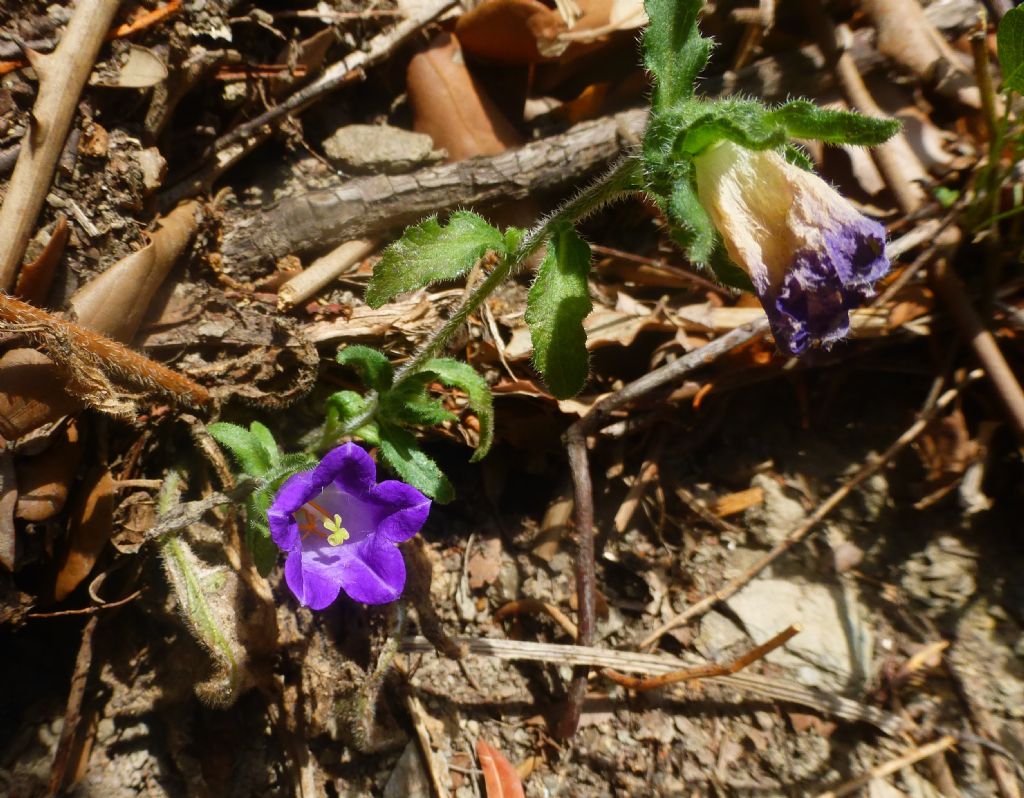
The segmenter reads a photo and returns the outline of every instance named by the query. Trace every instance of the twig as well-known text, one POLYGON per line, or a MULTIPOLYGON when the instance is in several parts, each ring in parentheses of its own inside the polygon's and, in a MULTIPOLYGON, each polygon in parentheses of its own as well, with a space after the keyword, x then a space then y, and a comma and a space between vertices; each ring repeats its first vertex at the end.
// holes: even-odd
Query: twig
MULTIPOLYGON (((653 674, 662 674, 692 667, 698 662, 660 654, 647 654, 590 647, 485 638, 455 638, 455 643, 469 654, 513 661, 532 661, 564 665, 614 669, 620 671, 653 674)), ((794 703, 846 720, 869 723, 889 735, 895 735, 903 729, 904 723, 900 717, 829 692, 792 683, 739 673, 730 675, 706 677, 705 682, 779 701, 794 703)), ((436 650, 434 645, 422 636, 402 640, 401 651, 408 653, 430 653, 436 650)))
POLYGON ((856 474, 828 497, 807 519, 764 555, 727 584, 714 593, 700 600, 658 628, 640 642, 640 648, 647 648, 655 644, 662 635, 705 613, 717 604, 731 597, 767 566, 803 539, 858 486, 890 462, 901 451, 921 434, 938 414, 955 400, 966 385, 982 376, 981 370, 974 370, 955 387, 947 391, 886 449, 884 453, 863 465, 856 474))
POLYGON ((568 132, 538 140, 502 154, 424 168, 408 174, 367 176, 347 181, 336 188, 300 194, 266 210, 228 220, 221 251, 226 262, 245 264, 271 262, 283 256, 327 249, 354 238, 377 236, 420 220, 424 216, 456 207, 469 207, 533 196, 589 176, 621 154, 624 137, 641 134, 649 117, 645 110, 632 110, 575 125, 568 132))
MULTIPOLYGON (((734 348, 761 335, 767 328, 767 319, 762 319, 748 326, 740 327, 681 357, 672 363, 651 372, 597 403, 586 415, 570 426, 564 436, 574 488, 578 550, 576 566, 579 642, 585 646, 593 642, 596 625, 595 599, 596 587, 594 552, 594 521, 593 498, 586 441, 587 435, 599 428, 614 410, 700 367, 708 364, 734 348)), ((560 723, 559 733, 567 737, 574 733, 578 725, 588 674, 587 667, 576 669, 569 688, 567 705, 560 723)))
POLYGON ((70 758, 81 718, 81 712, 88 678, 92 663, 94 634, 99 620, 99 615, 93 615, 83 628, 64 717, 64 723, 51 769, 48 795, 53 796, 60 794, 64 785, 70 758))
POLYGON ((838 798, 856 791, 873 780, 884 778, 929 757, 946 750, 957 744, 956 736, 946 735, 937 740, 913 749, 902 755, 886 763, 872 768, 867 772, 833 790, 820 793, 816 798, 838 798))
POLYGON ((119 0, 80 0, 59 44, 52 54, 42 55, 33 51, 26 51, 39 79, 39 90, 15 169, 9 183, 0 213, 0 290, 10 290, 49 188, 82 91, 119 4, 119 0))
POLYGON ((576 625, 557 607, 540 599, 528 599, 514 600, 503 605, 494 615, 495 620, 503 620, 508 617, 524 613, 541 613, 546 614, 574 640, 578 638, 578 631, 576 625))
POLYGON ((715 676, 731 675, 736 673, 780 647, 802 630, 799 625, 791 625, 765 642, 752 648, 736 659, 724 664, 712 663, 671 672, 654 677, 643 679, 625 676, 611 669, 602 670, 603 675, 620 685, 635 691, 646 691, 686 681, 693 681, 715 676))
POLYGON ((278 292, 278 304, 280 309, 286 309, 299 303, 312 296, 329 284, 351 267, 361 261, 377 249, 379 243, 374 239, 356 239, 342 244, 314 262, 300 273, 283 284, 278 292))

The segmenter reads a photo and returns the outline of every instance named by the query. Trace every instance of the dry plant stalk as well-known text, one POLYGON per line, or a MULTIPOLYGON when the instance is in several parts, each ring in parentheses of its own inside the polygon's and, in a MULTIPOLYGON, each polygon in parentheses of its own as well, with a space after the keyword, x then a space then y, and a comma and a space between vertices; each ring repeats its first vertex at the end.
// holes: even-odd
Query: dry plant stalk
POLYGON ((0 211, 0 290, 10 290, 47 193, 82 91, 118 7, 120 0, 79 0, 62 39, 53 53, 47 55, 26 51, 39 80, 39 90, 15 169, 0 211))
POLYGON ((125 392, 114 385, 113 379, 148 392, 160 393, 188 406, 199 407, 210 404, 212 398, 206 389, 189 379, 104 336, 76 325, 0 292, 0 330, 23 334, 46 349, 51 358, 68 372, 72 386, 82 392, 81 399, 103 411, 123 415, 133 410, 133 403, 125 400, 125 392))

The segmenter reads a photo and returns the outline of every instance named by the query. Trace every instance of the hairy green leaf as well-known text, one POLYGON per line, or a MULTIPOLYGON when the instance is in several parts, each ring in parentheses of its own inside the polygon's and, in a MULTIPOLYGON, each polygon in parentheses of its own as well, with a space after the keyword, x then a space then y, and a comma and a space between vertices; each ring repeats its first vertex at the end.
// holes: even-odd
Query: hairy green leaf
POLYGON ((488 251, 505 252, 505 237, 475 212, 457 211, 451 215, 446 225, 441 226, 435 217, 429 217, 418 224, 407 228, 402 237, 385 249, 383 255, 376 265, 366 295, 366 300, 371 307, 379 307, 399 293, 424 287, 434 282, 454 279, 464 274, 488 251))
MULTIPOLYGON (((340 391, 331 395, 327 400, 325 408, 325 424, 322 436, 323 445, 328 445, 338 437, 353 420, 364 414, 368 406, 366 399, 358 393, 351 391, 340 391)), ((376 445, 377 438, 375 426, 371 421, 348 432, 376 445)))
POLYGON ((483 377, 469 364, 449 358, 431 359, 424 366, 424 370, 434 375, 438 381, 449 387, 457 388, 466 392, 469 406, 479 420, 480 425, 479 444, 470 462, 480 461, 487 453, 493 441, 494 425, 493 399, 490 389, 483 377))
POLYGON ((997 32, 997 51, 1003 78, 1003 88, 1024 94, 1024 7, 1017 7, 1009 10, 1000 21, 997 32))
POLYGON ((548 244, 547 253, 540 266, 537 277, 529 292, 525 319, 529 327, 534 351, 534 362, 552 393, 559 398, 568 398, 577 394, 585 384, 589 369, 586 335, 582 322, 592 309, 587 282, 590 260, 590 248, 578 235, 570 224, 556 227, 548 244))
POLYGON ((250 432, 252 436, 263 448, 268 456, 270 466, 273 466, 280 462, 281 456, 280 450, 273 435, 267 427, 258 421, 254 421, 250 423, 250 432))
POLYGON ((448 503, 455 497, 453 486, 434 461, 420 449, 414 436, 409 432, 394 425, 381 423, 380 428, 380 451, 385 463, 403 480, 417 488, 425 494, 440 503, 448 503))
POLYGON ((260 432, 251 431, 237 425, 225 422, 218 422, 207 426, 208 432, 219 444, 230 452, 244 473, 254 476, 261 476, 267 472, 273 464, 278 449, 269 431, 260 424, 260 432), (272 449, 268 448, 264 442, 268 436, 272 449))
POLYGON ((873 146, 885 142, 899 131, 901 125, 897 120, 873 118, 856 113, 822 108, 807 100, 793 100, 765 114, 768 124, 781 126, 790 137, 819 140, 831 144, 847 144, 873 146))
POLYGON ((710 57, 712 42, 700 35, 697 22, 699 12, 704 4, 703 0, 645 0, 645 7, 650 21, 643 38, 643 44, 645 65, 654 77, 653 112, 659 112, 674 107, 693 96, 695 82, 710 57))
POLYGON ((391 387, 393 378, 393 369, 386 356, 379 351, 362 345, 349 345, 337 353, 336 359, 339 364, 350 366, 356 370, 362 381, 368 388, 379 391, 385 391, 391 387))
POLYGON ((393 388, 380 396, 380 414, 384 419, 403 425, 433 425, 456 419, 452 413, 445 409, 439 399, 428 394, 428 386, 437 379, 434 374, 428 371, 419 371, 405 378, 393 388))

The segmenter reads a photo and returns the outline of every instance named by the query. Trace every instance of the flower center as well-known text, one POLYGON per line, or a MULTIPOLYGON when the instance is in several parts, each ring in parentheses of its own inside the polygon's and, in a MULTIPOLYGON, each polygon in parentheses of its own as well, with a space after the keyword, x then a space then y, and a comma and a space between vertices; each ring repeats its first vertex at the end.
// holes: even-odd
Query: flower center
POLYGON ((342 516, 338 513, 334 513, 332 518, 326 510, 315 502, 309 500, 300 510, 305 519, 299 521, 299 530, 306 534, 312 534, 322 538, 326 537, 328 543, 333 546, 339 546, 351 537, 349 531, 342 526, 342 516), (323 530, 319 529, 322 524, 323 530), (325 534, 325 529, 329 534, 325 534))

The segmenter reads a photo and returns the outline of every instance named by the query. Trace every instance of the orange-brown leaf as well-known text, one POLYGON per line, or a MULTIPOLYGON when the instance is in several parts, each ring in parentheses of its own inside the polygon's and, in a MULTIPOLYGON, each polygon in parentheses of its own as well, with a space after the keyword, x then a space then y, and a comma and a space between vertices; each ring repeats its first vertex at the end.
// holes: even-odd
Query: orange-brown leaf
POLYGON ((458 40, 450 34, 444 33, 435 38, 427 50, 416 55, 409 64, 407 75, 407 89, 414 116, 414 129, 432 136, 435 146, 447 149, 449 161, 457 161, 481 155, 495 155, 522 144, 522 138, 466 67, 458 40))
POLYGON ((481 738, 476 741, 476 753, 483 773, 487 798, 524 798, 524 791, 521 780, 515 768, 502 753, 481 738))
POLYGON ((54 597, 58 602, 71 593, 91 571, 99 554, 112 534, 114 505, 114 479, 105 467, 85 483, 83 492, 78 496, 71 514, 68 546, 59 566, 54 587, 54 597))

